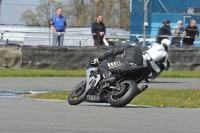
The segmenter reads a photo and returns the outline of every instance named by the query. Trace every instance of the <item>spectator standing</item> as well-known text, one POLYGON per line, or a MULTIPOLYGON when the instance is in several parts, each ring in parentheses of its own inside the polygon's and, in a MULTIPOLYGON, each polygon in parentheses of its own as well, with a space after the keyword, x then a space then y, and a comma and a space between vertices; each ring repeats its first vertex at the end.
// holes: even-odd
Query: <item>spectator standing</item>
POLYGON ((192 19, 191 21, 190 19, 190 23, 187 27, 186 25, 185 31, 186 29, 186 36, 190 36, 188 38, 184 37, 186 38, 183 38, 183 46, 189 46, 190 47, 194 45, 194 41, 196 37, 197 39, 199 35, 198 27, 196 25, 196 21, 192 19))
POLYGON ((52 46, 56 46, 56 45, 58 41, 58 46, 62 46, 63 44, 64 37, 64 33, 66 29, 67 24, 66 21, 65 17, 63 16, 62 15, 62 8, 60 7, 58 7, 56 12, 56 16, 55 14, 51 19, 51 23, 50 21, 51 28, 53 32, 53 42, 52 46))
POLYGON ((171 29, 170 25, 170 21, 168 20, 163 20, 162 25, 160 25, 158 32, 158 34, 156 38, 156 43, 162 44, 161 43, 161 41, 164 39, 168 39, 168 36, 172 35, 171 34, 170 27, 171 29))
POLYGON ((177 23, 177 25, 173 28, 172 33, 172 41, 171 42, 172 46, 176 47, 180 47, 180 42, 182 38, 182 37, 186 35, 186 33, 183 27, 183 22, 179 20, 177 23))
POLYGON ((103 40, 104 36, 106 32, 106 28, 103 22, 102 21, 102 16, 100 15, 98 15, 95 22, 92 23, 91 30, 93 35, 94 45, 95 46, 104 45, 103 40))

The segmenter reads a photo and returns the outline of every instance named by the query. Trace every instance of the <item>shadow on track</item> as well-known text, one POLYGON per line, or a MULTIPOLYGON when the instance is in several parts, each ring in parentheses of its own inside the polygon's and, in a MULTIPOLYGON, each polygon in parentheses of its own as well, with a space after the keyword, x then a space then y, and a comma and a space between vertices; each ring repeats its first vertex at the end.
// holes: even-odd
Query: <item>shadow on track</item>
MULTIPOLYGON (((108 103, 94 103, 84 102, 79 105, 76 106, 89 106, 102 107, 113 107, 108 103)), ((129 104, 124 107, 121 108, 156 108, 153 106, 147 106, 143 105, 145 106, 139 105, 131 105, 129 104)))
POLYGON ((154 81, 150 82, 146 83, 148 82, 141 82, 144 83, 148 84, 159 83, 170 83, 168 84, 173 83, 178 83, 176 84, 183 83, 189 83, 187 82, 180 82, 168 81, 164 82, 166 81, 154 81))

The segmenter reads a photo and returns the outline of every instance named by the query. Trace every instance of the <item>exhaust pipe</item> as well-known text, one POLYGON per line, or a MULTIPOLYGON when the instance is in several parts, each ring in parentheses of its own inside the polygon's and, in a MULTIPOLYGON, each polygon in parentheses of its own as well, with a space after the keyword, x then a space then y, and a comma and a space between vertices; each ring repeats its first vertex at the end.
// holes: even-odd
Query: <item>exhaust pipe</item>
POLYGON ((148 88, 148 85, 144 85, 140 88, 138 88, 140 91, 140 93, 144 91, 148 88))
POLYGON ((146 90, 148 87, 148 85, 143 85, 142 88, 144 90, 146 90))

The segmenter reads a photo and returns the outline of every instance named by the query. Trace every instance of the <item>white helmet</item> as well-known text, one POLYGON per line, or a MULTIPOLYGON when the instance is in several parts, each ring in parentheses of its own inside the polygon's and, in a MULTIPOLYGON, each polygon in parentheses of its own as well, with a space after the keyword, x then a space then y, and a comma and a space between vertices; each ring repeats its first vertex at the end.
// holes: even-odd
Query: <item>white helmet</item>
POLYGON ((170 44, 170 41, 167 39, 163 39, 161 42, 162 46, 164 44, 168 46, 169 48, 170 44))

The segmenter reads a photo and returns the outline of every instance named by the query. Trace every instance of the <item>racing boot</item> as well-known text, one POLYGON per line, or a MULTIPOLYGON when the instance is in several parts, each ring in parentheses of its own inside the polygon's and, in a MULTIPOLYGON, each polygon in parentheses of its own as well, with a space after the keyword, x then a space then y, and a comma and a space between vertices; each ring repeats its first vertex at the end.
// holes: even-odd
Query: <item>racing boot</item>
POLYGON ((154 80, 154 79, 160 74, 154 71, 153 70, 151 76, 149 76, 146 78, 146 82, 150 82, 154 80))

